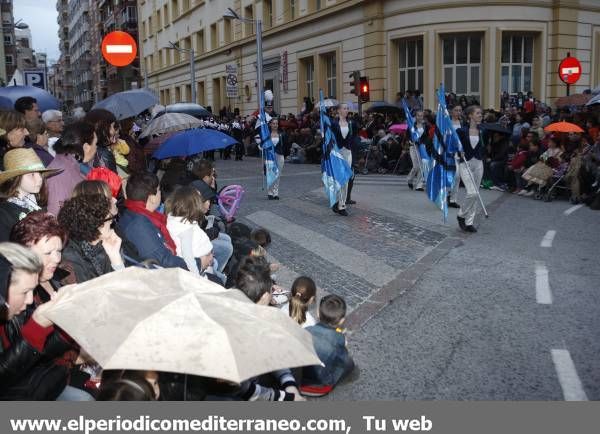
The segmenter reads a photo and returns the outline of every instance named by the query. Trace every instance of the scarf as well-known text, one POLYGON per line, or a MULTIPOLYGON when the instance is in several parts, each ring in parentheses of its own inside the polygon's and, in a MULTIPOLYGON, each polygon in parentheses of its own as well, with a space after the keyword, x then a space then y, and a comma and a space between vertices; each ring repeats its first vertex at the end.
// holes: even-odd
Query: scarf
POLYGON ((105 269, 101 259, 104 250, 101 242, 95 245, 93 245, 86 241, 82 241, 78 243, 81 249, 83 255, 85 259, 89 261, 96 272, 97 276, 101 276, 105 273, 105 269))
POLYGON ((30 212, 41 210, 41 207, 38 206, 36 198, 34 194, 29 194, 21 198, 14 196, 7 199, 7 202, 9 202, 19 206, 22 208, 26 209, 30 212))
POLYGON ((146 204, 142 201, 135 201, 127 199, 125 202, 125 207, 133 213, 140 214, 148 218, 157 229, 159 229, 165 241, 166 247, 170 250, 173 255, 176 255, 176 245, 170 235, 166 225, 167 217, 163 214, 156 211, 152 212, 146 209, 146 204))

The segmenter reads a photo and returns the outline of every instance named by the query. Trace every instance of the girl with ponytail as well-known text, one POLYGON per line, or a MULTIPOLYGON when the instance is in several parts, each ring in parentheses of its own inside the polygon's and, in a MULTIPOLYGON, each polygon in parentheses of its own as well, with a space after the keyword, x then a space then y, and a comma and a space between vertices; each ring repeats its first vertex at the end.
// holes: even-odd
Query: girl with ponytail
POLYGON ((309 307, 315 302, 316 294, 316 286, 314 281, 310 277, 302 276, 296 279, 292 285, 291 296, 289 304, 282 306, 282 310, 287 310, 291 318, 304 328, 317 324, 316 321, 312 314, 308 311, 309 307))

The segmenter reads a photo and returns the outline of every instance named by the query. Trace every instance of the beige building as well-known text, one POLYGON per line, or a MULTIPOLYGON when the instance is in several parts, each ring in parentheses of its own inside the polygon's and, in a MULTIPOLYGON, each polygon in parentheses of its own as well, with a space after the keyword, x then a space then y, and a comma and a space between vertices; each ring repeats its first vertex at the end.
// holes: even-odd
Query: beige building
POLYGON ((600 85, 600 0, 534 0, 519 2, 512 0, 479 1, 469 0, 138 0, 142 67, 146 69, 149 86, 157 91, 163 104, 191 100, 189 49, 194 48, 197 103, 212 107, 214 113, 224 106, 240 109, 242 114, 256 110, 256 41, 252 24, 223 19, 223 14, 229 6, 243 18, 263 20, 263 60, 265 87, 274 90, 275 110, 282 113, 298 112, 306 95, 318 99, 318 90, 341 101, 357 101, 350 91, 350 73, 356 69, 370 78, 371 100, 395 101, 396 92, 417 89, 422 91, 426 107, 435 107, 434 88, 443 81, 448 91, 477 97, 485 107, 499 106, 502 90, 512 93, 532 91, 537 98, 550 103, 556 98, 565 95, 566 87, 559 79, 557 72, 559 62, 569 52, 582 62, 582 77, 570 92, 575 93, 600 85), (226 97, 226 65, 237 65, 238 97, 226 97), (169 41, 188 51, 168 49, 169 41))

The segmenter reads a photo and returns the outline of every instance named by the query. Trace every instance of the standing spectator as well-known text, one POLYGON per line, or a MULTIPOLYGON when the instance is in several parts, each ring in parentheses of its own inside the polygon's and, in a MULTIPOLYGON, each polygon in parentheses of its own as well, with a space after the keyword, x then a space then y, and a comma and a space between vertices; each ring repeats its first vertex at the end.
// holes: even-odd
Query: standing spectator
POLYGON ((29 133, 24 115, 19 112, 12 110, 0 110, 0 152, 2 156, 10 149, 19 148, 23 147, 25 144, 25 139, 29 133))
POLYGON ((23 114, 27 120, 39 119, 41 117, 41 113, 38 107, 37 101, 34 97, 25 96, 16 100, 14 106, 15 110, 23 114))
POLYGON ((35 119, 27 121, 27 129, 29 133, 27 141, 26 139, 25 147, 33 149, 46 167, 52 162, 53 156, 48 149, 48 136, 45 124, 39 119, 35 119))
POLYGON ((54 169, 61 170, 61 172, 47 179, 48 191, 48 212, 54 215, 58 215, 59 210, 63 202, 71 196, 72 192, 76 185, 85 179, 81 171, 80 163, 86 164, 91 162, 95 156, 97 147, 97 137, 92 126, 82 121, 71 124, 66 128, 62 137, 55 145, 56 156, 52 162, 48 167, 54 169))
POLYGON ((19 148, 8 151, 4 156, 4 163, 5 171, 0 173, 0 195, 3 199, 0 203, 0 241, 7 241, 14 225, 32 211, 40 210, 45 204, 44 189, 44 175, 55 172, 55 170, 45 168, 42 162, 32 149, 19 148))
POLYGON ((84 121, 92 125, 97 135, 97 150, 96 157, 93 164, 94 167, 106 167, 117 174, 117 168, 116 161, 112 149, 117 140, 119 131, 117 121, 114 115, 109 111, 102 109, 94 109, 86 114, 84 121))

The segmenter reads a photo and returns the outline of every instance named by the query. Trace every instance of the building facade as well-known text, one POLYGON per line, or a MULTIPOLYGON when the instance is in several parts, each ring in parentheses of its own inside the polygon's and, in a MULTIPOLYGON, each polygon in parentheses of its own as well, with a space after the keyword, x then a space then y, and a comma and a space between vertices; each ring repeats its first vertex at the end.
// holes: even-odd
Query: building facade
POLYGON ((3 39, 0 50, 0 78, 4 84, 12 77, 16 69, 17 54, 15 40, 15 34, 13 8, 13 0, 0 0, 0 12, 2 19, 2 35, 3 39))
POLYGON ((68 0, 68 31, 70 64, 72 69, 73 91, 73 98, 75 106, 82 106, 87 112, 92 106, 94 101, 92 73, 91 67, 92 63, 90 29, 91 25, 89 9, 90 10, 89 0, 68 0))
POLYGON ((140 0, 138 5, 140 46, 149 86, 158 92, 163 104, 191 100, 188 48, 195 51, 196 102, 217 110, 224 106, 237 107, 243 114, 256 110, 256 39, 253 25, 222 18, 229 6, 241 17, 252 20, 261 19, 263 23, 263 61, 265 88, 274 90, 276 111, 297 113, 306 95, 317 100, 319 90, 342 101, 357 101, 349 91, 350 74, 354 69, 369 77, 371 100, 395 101, 397 91, 418 90, 423 93, 425 106, 435 108, 434 94, 436 86, 443 81, 447 91, 476 98, 485 107, 499 107, 502 91, 513 93, 532 91, 536 98, 551 104, 554 99, 565 95, 566 89, 557 74, 559 61, 569 53, 581 61, 583 72, 580 81, 570 89, 573 94, 600 84, 600 3, 596 0, 538 0, 518 3, 512 0, 480 1, 456 0, 222 0, 140 0), (226 98, 225 66, 229 64, 237 66, 238 98, 226 98), (187 51, 182 52, 168 48, 171 41, 187 51))
POLYGON ((71 64, 69 30, 69 0, 57 0, 56 6, 58 13, 57 20, 59 28, 58 32, 59 40, 60 57, 57 63, 53 67, 53 76, 51 89, 56 98, 63 102, 64 107, 67 111, 74 106, 74 93, 73 72, 71 64))

